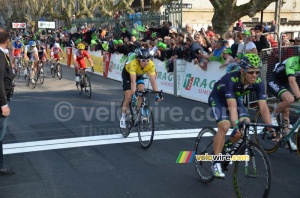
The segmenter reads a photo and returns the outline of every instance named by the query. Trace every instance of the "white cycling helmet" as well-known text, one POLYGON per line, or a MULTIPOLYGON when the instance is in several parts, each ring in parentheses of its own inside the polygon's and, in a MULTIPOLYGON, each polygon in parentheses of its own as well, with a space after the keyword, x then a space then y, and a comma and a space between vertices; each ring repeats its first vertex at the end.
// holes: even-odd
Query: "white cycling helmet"
POLYGON ((59 43, 55 43, 54 46, 54 48, 59 48, 60 46, 60 44, 59 43))

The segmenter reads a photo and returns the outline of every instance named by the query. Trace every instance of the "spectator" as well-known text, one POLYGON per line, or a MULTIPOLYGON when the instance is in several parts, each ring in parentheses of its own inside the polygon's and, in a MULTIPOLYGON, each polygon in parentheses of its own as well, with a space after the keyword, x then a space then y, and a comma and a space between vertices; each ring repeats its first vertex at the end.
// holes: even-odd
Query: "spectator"
POLYGON ((277 27, 276 22, 275 20, 272 20, 270 30, 270 32, 276 32, 277 27))
POLYGON ((221 57, 222 52, 226 49, 226 47, 223 41, 219 40, 220 41, 217 41, 216 47, 212 53, 208 55, 202 54, 201 56, 211 61, 220 61, 222 63, 224 61, 223 57, 221 57))
POLYGON ((300 37, 296 37, 294 43, 294 45, 300 45, 300 37))
POLYGON ((195 55, 194 64, 199 66, 202 70, 206 71, 207 69, 208 60, 202 57, 202 54, 206 53, 200 50, 201 49, 196 49, 194 52, 195 55))
POLYGON ((172 26, 172 24, 170 21, 165 23, 164 24, 161 28, 149 28, 149 30, 155 32, 159 33, 159 37, 161 38, 165 38, 164 37, 169 35, 169 31, 171 26, 172 26))
POLYGON ((131 38, 131 34, 130 33, 127 29, 126 27, 125 27, 121 29, 121 34, 120 35, 121 39, 122 39, 126 38, 124 37, 131 38))
POLYGON ((287 35, 284 33, 283 35, 282 33, 281 42, 282 44, 283 40, 288 39, 287 35))
POLYGON ((270 46, 267 39, 265 35, 262 34, 263 28, 261 25, 256 25, 255 28, 255 42, 254 42, 256 46, 258 52, 259 52, 263 49, 270 48, 270 46))
POLYGON ((220 68, 222 68, 226 67, 230 64, 235 62, 235 59, 231 56, 232 52, 230 48, 228 48, 222 53, 224 60, 225 58, 225 62, 221 65, 220 64, 220 68))
POLYGON ((270 30, 270 29, 266 22, 263 22, 262 25, 264 29, 263 28, 263 33, 271 31, 270 30))
POLYGON ((278 44, 276 40, 275 42, 274 36, 275 35, 271 33, 267 35, 268 42, 269 42, 271 47, 274 48, 274 47, 278 47, 278 44))
POLYGON ((135 49, 140 48, 140 44, 137 40, 135 36, 132 36, 131 38, 131 42, 130 40, 127 44, 129 48, 129 49, 132 53, 135 49))
POLYGON ((6 131, 7 123, 8 116, 10 115, 10 109, 8 105, 10 99, 12 95, 13 89, 14 91, 13 80, 13 74, 9 56, 9 51, 7 50, 9 37, 9 33, 4 29, 0 27, 0 64, 1 62, 0 68, 0 72, 1 76, 0 81, 0 100, 1 110, 0 115, 1 113, 0 120, 0 175, 11 175, 16 173, 13 169, 4 168, 3 159, 3 139, 5 135, 6 131))
POLYGON ((206 33, 206 35, 208 38, 209 39, 213 36, 215 36, 215 32, 213 31, 213 27, 212 26, 208 26, 206 33))
POLYGON ((188 35, 189 36, 194 37, 194 36, 197 32, 195 29, 194 30, 191 24, 186 24, 186 32, 188 35))
POLYGON ((194 41, 193 37, 190 36, 186 38, 186 43, 187 45, 190 49, 190 51, 188 59, 192 59, 192 60, 196 58, 194 51, 197 49, 201 49, 201 51, 204 51, 204 49, 198 44, 194 41))
POLYGON ((244 30, 242 34, 244 37, 244 42, 241 42, 238 47, 237 56, 239 56, 239 54, 243 54, 242 55, 247 53, 251 53, 255 54, 259 53, 257 51, 256 45, 251 41, 251 36, 250 38, 251 34, 250 31, 246 30, 244 30), (246 42, 246 47, 245 45, 246 42))
POLYGON ((228 43, 229 47, 228 45, 229 49, 234 43, 233 36, 232 32, 228 31, 225 36, 225 38, 228 42, 228 43))
POLYGON ((290 42, 288 39, 284 39, 282 42, 282 46, 283 46, 281 50, 281 61, 283 61, 290 57, 294 55, 294 49, 291 47, 290 42))

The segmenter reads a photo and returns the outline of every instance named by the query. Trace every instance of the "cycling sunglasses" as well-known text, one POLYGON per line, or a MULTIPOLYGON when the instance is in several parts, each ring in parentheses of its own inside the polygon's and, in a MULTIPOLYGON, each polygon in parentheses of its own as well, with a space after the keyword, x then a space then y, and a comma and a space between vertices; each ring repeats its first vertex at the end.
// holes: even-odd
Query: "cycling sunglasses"
POLYGON ((260 73, 260 71, 247 71, 248 74, 253 75, 255 73, 257 75, 261 74, 260 73))
POLYGON ((149 59, 139 59, 140 61, 144 63, 147 63, 151 60, 149 59))

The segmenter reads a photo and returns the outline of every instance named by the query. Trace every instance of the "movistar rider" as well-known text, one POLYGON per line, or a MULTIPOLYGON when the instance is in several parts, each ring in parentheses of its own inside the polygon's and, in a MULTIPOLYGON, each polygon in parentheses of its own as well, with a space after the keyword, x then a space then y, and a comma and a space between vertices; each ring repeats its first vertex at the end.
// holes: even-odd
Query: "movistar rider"
MULTIPOLYGON (((265 123, 271 124, 271 119, 268 107, 266 101, 266 97, 263 80, 257 75, 259 75, 261 66, 261 61, 258 55, 254 54, 245 54, 241 60, 240 67, 241 67, 240 71, 233 72, 225 74, 220 80, 216 82, 208 100, 209 105, 212 109, 213 115, 218 125, 218 130, 214 138, 214 155, 218 155, 222 152, 224 144, 227 145, 231 145, 236 142, 241 138, 241 133, 237 128, 238 122, 245 120, 250 123, 249 115, 247 111, 239 97, 248 94, 253 91, 256 92, 259 108, 262 116, 265 123), (232 133, 231 137, 225 144, 225 136, 231 126, 234 127, 234 133, 232 133)), ((226 177, 222 170, 220 161, 214 161, 212 167, 213 172, 216 177, 226 177)))

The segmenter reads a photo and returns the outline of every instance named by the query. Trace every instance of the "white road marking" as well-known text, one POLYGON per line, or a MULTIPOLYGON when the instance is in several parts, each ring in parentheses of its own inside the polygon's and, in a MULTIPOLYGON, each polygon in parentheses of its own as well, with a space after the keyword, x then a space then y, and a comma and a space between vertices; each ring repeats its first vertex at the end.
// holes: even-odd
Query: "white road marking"
MULTIPOLYGON (((135 132, 130 134, 127 138, 123 138, 122 134, 106 135, 94 136, 59 139, 39 141, 28 142, 5 144, 3 146, 4 154, 13 154, 31 152, 51 150, 58 149, 72 148, 88 146, 92 146, 121 143, 138 142, 138 134, 135 132)), ((174 130, 155 131, 154 140, 172 139, 181 138, 196 138, 201 129, 202 128, 196 129, 174 130)), ((230 135, 231 131, 230 129, 227 135, 230 135)))

